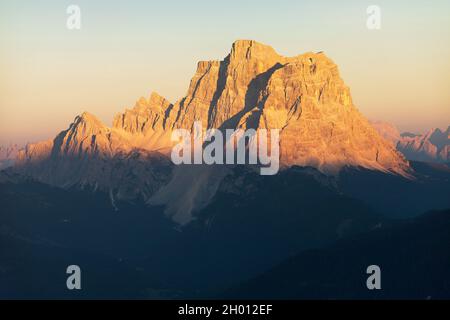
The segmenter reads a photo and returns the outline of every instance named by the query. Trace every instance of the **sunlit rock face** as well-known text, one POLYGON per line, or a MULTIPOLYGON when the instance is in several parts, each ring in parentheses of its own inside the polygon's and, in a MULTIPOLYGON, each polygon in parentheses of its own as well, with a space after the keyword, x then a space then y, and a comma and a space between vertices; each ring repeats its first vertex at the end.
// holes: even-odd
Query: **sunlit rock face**
POLYGON ((323 53, 308 53, 293 57, 284 57, 276 53, 271 47, 252 41, 243 40, 234 43, 230 54, 222 61, 200 62, 189 87, 188 94, 171 108, 168 118, 173 128, 191 128, 194 121, 201 120, 204 127, 221 128, 264 128, 281 130, 281 164, 285 166, 298 165, 315 167, 326 173, 336 174, 344 165, 359 166, 404 174, 408 169, 408 164, 395 148, 379 135, 353 105, 349 89, 340 77, 337 66, 323 53))
POLYGON ((174 177, 171 173, 172 167, 169 156, 173 143, 170 138, 173 130, 178 128, 191 129, 195 121, 201 121, 204 128, 226 128, 280 129, 280 162, 283 168, 295 165, 314 167, 326 174, 335 174, 345 166, 356 166, 404 175, 410 170, 407 162, 391 143, 380 136, 353 104, 350 91, 339 75, 338 67, 323 53, 307 53, 293 57, 283 57, 269 46, 250 40, 241 40, 234 43, 229 54, 221 61, 200 61, 185 96, 173 104, 154 92, 149 98, 140 98, 133 108, 115 116, 112 127, 108 127, 90 113, 84 113, 77 117, 67 130, 60 133, 55 139, 30 145, 20 152, 14 169, 42 181, 63 187, 79 185, 108 190, 119 196, 148 198, 174 177))

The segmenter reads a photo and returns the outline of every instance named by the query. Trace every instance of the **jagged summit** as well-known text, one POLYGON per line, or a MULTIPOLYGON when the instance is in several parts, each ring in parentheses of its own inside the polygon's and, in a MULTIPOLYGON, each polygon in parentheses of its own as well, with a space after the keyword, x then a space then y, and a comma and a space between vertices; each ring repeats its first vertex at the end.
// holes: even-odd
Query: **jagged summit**
POLYGON ((82 126, 84 131, 85 130, 89 130, 92 132, 97 132, 101 130, 106 130, 107 128, 105 124, 94 115, 88 112, 83 112, 81 115, 77 116, 72 124, 69 129, 70 130, 76 130, 77 127, 82 126))
POLYGON ((172 104, 166 99, 155 92, 152 92, 149 99, 142 97, 137 101, 134 107, 130 110, 127 109, 124 113, 120 113, 116 115, 113 121, 113 127, 127 132, 133 134, 138 133, 145 134, 149 131, 161 130, 165 129, 166 112, 172 107, 172 104))
POLYGON ((85 111, 80 115, 75 118, 83 119, 81 120, 87 121, 100 122, 100 120, 94 115, 86 111, 85 111))

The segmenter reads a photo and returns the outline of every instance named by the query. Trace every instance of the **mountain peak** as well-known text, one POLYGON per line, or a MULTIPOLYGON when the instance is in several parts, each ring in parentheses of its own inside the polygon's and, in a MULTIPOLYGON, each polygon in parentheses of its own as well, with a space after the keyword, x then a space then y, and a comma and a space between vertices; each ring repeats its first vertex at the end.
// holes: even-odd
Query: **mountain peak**
POLYGON ((122 130, 132 134, 138 133, 146 135, 147 133, 165 129, 167 112, 171 110, 172 104, 167 99, 155 92, 152 92, 148 100, 142 97, 136 102, 135 106, 132 110, 127 109, 124 113, 120 113, 115 116, 113 122, 113 128, 122 130))
POLYGON ((80 115, 76 117, 74 122, 77 122, 77 120, 79 121, 88 122, 99 125, 100 126, 104 126, 100 120, 94 115, 86 111, 80 115))
POLYGON ((94 134, 103 131, 107 130, 107 127, 94 115, 88 112, 83 112, 82 114, 76 117, 74 121, 69 128, 69 131, 75 132, 76 131, 80 134, 84 135, 89 133, 89 134, 93 133, 94 134))
POLYGON ((268 45, 263 44, 253 40, 236 40, 232 45, 231 54, 230 54, 233 59, 239 59, 237 60, 245 59, 249 60, 253 58, 260 59, 272 59, 276 57, 280 57, 272 47, 268 45))
POLYGON ((158 110, 163 111, 168 108, 171 104, 166 98, 160 95, 156 92, 152 92, 148 101, 148 105, 152 108, 158 110))
MULTIPOLYGON (((191 81, 186 95, 173 105, 157 93, 152 93, 148 99, 140 98, 134 107, 115 116, 112 128, 106 127, 94 116, 86 112, 77 118, 68 130, 63 131, 54 141, 52 155, 59 155, 52 160, 63 162, 62 158, 82 159, 83 167, 74 171, 72 178, 95 183, 104 179, 103 168, 107 162, 133 152, 160 152, 167 155, 174 143, 171 138, 174 129, 192 129, 196 121, 201 121, 203 128, 236 129, 279 129, 280 167, 287 168, 292 166, 313 167, 326 174, 334 175, 347 166, 360 167, 408 176, 411 169, 403 156, 396 151, 393 145, 381 137, 353 104, 349 88, 341 78, 336 64, 322 53, 306 53, 292 57, 282 57, 271 47, 252 40, 239 40, 233 43, 230 54, 221 61, 201 61, 191 81), (91 158, 100 159, 94 172, 89 162, 91 158)), ((170 185, 178 186, 198 179, 198 175, 174 174, 170 185)), ((201 203, 210 197, 201 194, 205 188, 200 186, 192 193, 192 203, 201 203)), ((65 173, 71 165, 69 161, 60 166, 60 179, 57 184, 64 185, 65 173)), ((57 174, 50 164, 43 182, 57 174)), ((205 184, 210 180, 219 183, 222 177, 218 178, 205 174, 205 184)), ((131 178, 132 190, 140 190, 141 185, 135 185, 131 178)), ((23 155, 26 159, 36 157, 29 152, 23 155)), ((149 200, 151 195, 150 190, 144 199, 149 200)), ((43 170, 37 170, 36 175, 41 176, 43 170)), ((187 168, 183 166, 176 169, 181 171, 187 168)), ((47 151, 50 145, 42 145, 47 151)), ((166 201, 172 201, 173 193, 166 201)), ((130 179, 128 174, 123 179, 130 179)))
POLYGON ((157 93, 155 92, 151 92, 150 96, 147 100, 145 97, 140 97, 136 102, 134 109, 145 110, 150 110, 160 111, 169 105, 170 105, 170 102, 166 99, 157 93))

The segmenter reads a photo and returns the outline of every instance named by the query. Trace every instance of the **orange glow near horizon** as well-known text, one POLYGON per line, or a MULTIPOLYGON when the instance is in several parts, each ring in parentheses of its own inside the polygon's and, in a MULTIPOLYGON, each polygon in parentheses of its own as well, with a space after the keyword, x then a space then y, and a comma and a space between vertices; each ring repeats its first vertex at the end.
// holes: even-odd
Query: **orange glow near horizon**
POLYGON ((368 31, 365 24, 365 1, 351 1, 341 7, 332 1, 316 4, 308 1, 304 6, 295 2, 282 0, 279 5, 289 5, 293 11, 280 13, 269 4, 259 3, 260 17, 251 19, 252 3, 246 4, 235 14, 232 25, 226 17, 229 9, 224 9, 224 16, 217 17, 215 5, 207 8, 201 3, 187 4, 178 2, 181 12, 174 12, 172 6, 160 4, 147 8, 148 4, 138 1, 125 7, 114 3, 107 10, 101 5, 79 0, 83 15, 83 28, 78 31, 68 31, 65 26, 65 6, 51 1, 29 4, 18 4, 14 1, 0 5, 0 144, 29 142, 53 138, 58 132, 67 128, 77 114, 88 111, 100 118, 106 125, 110 125, 115 114, 133 106, 140 96, 148 97, 153 90, 173 102, 184 96, 198 61, 223 59, 230 50, 231 43, 237 39, 253 39, 270 45, 282 55, 291 56, 310 51, 324 51, 339 67, 341 76, 350 88, 355 105, 368 119, 385 121, 397 125, 401 131, 423 132, 433 127, 446 128, 450 123, 450 60, 450 22, 447 17, 450 5, 446 2, 437 2, 435 8, 403 1, 393 5, 387 1, 379 1, 383 12, 383 28, 378 31, 368 31))

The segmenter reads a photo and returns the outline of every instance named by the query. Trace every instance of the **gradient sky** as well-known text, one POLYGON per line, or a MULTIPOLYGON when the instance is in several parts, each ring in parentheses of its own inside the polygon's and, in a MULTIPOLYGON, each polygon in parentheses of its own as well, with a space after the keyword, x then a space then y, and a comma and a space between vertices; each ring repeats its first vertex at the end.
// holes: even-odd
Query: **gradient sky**
POLYGON ((224 59, 235 39, 253 39, 270 45, 283 55, 294 55, 309 51, 323 51, 338 64, 344 81, 350 86, 354 102, 361 112, 369 118, 394 123, 403 131, 422 132, 432 127, 447 127, 450 123, 450 1, 386 1, 374 0, 335 1, 265 0, 243 1, 185 1, 104 1, 94 0, 50 1, 0 0, 0 144, 14 142, 21 143, 51 138, 70 124, 75 116, 86 110, 91 112, 110 126, 114 114, 132 106, 140 96, 148 96, 151 91, 156 91, 174 102, 185 94, 191 77, 195 72, 197 60, 224 59), (381 31, 369 31, 366 26, 366 8, 373 4, 379 5, 382 11, 381 31), (81 7, 82 30, 71 31, 66 28, 66 9, 72 3, 81 7))

